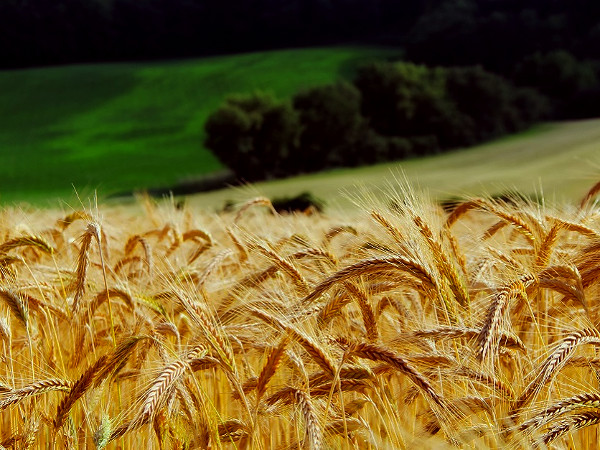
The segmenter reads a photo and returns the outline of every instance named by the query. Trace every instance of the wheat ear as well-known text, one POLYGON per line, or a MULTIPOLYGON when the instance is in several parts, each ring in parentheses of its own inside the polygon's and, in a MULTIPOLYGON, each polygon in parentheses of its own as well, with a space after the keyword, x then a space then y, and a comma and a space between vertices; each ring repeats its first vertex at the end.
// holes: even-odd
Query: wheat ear
POLYGON ((560 226, 561 229, 578 233, 588 237, 595 238, 599 237, 598 233, 594 230, 582 224, 575 223, 567 220, 561 219, 554 217, 547 217, 545 218, 553 220, 556 224, 560 226))
POLYGON ((494 341, 497 337, 503 315, 505 310, 508 306, 510 300, 518 296, 526 296, 526 288, 535 282, 536 278, 532 275, 527 274, 521 277, 514 282, 504 287, 496 294, 492 303, 487 313, 485 321, 478 338, 478 345, 479 349, 477 357, 481 361, 485 360, 489 355, 493 362, 494 356, 494 341))
POLYGON ((537 252, 535 263, 536 267, 540 268, 545 267, 549 264, 553 249, 558 239, 558 234, 560 230, 560 226, 558 224, 554 224, 544 238, 541 243, 540 247, 537 252))
POLYGON ((413 276, 418 279, 425 285, 431 287, 436 287, 435 279, 424 266, 417 262, 405 257, 391 257, 389 258, 378 258, 360 261, 335 273, 314 287, 312 292, 307 295, 302 301, 305 303, 310 303, 318 298, 331 287, 337 284, 362 275, 377 274, 394 271, 403 271, 413 276))
POLYGON ((12 390, 2 394, 0 402, 0 411, 11 405, 19 402, 25 398, 38 395, 46 392, 55 391, 69 391, 73 385, 71 382, 59 379, 50 379, 46 380, 40 380, 18 389, 12 390))
POLYGON ((92 384, 97 374, 103 367, 107 360, 107 356, 103 355, 83 373, 77 381, 73 385, 69 393, 58 406, 56 415, 54 421, 54 427, 57 429, 61 428, 65 420, 71 409, 77 400, 82 397, 92 384))
POLYGON ((34 236, 28 235, 19 237, 6 241, 0 245, 0 253, 5 253, 10 250, 16 248, 24 246, 34 247, 40 250, 45 253, 51 254, 54 253, 54 249, 43 237, 39 236, 34 236))
POLYGON ((347 282, 343 284, 346 288, 356 300, 359 306, 362 315, 366 330, 367 339, 370 341, 376 341, 379 335, 376 321, 374 313, 367 296, 363 289, 350 282, 347 282))
POLYGON ((237 419, 231 419, 219 424, 217 430, 220 440, 225 443, 226 441, 233 442, 238 441, 249 435, 249 429, 248 425, 241 421, 237 419))
POLYGON ((513 406, 513 413, 517 413, 521 409, 530 401, 535 394, 541 390, 566 363, 577 347, 585 344, 600 345, 600 333, 594 328, 590 328, 574 332, 568 335, 548 358, 544 362, 534 379, 529 383, 513 406))
POLYGON ((232 255, 233 255, 233 251, 226 249, 217 254, 210 262, 203 272, 199 277, 195 284, 197 288, 202 288, 206 282, 211 273, 227 258, 232 255))
POLYGON ((197 324, 207 340, 221 361, 232 374, 237 374, 237 370, 235 364, 234 354, 230 344, 220 327, 216 326, 210 316, 198 305, 190 299, 184 296, 176 295, 176 298, 186 311, 191 319, 197 324))
POLYGON ((600 182, 597 182, 586 194, 582 199, 579 206, 580 210, 584 209, 588 204, 600 191, 600 182))
POLYGON ((313 339, 309 337, 289 326, 285 326, 286 330, 293 339, 298 342, 319 366, 332 377, 336 372, 334 363, 331 359, 313 339))
POLYGON ((280 256, 272 250, 260 244, 254 244, 250 247, 256 249, 269 258, 280 270, 288 275, 302 296, 308 294, 308 285, 305 279, 291 262, 280 256))
POLYGON ((6 289, 0 289, 0 298, 2 298, 9 307, 14 316, 19 320, 26 329, 28 325, 29 315, 28 305, 20 294, 6 289))
POLYGON ((298 389, 294 389, 292 394, 301 411, 305 422, 307 438, 308 438, 308 448, 311 450, 318 450, 322 448, 322 437, 323 433, 310 398, 306 392, 298 389))
POLYGON ((550 422, 556 417, 579 408, 593 408, 600 409, 600 394, 596 393, 585 393, 576 395, 558 402, 540 412, 519 426, 519 431, 524 431, 533 428, 538 428, 550 422))
POLYGON ((480 199, 475 199, 470 201, 464 202, 457 206, 454 210, 449 216, 446 220, 445 227, 449 228, 461 217, 469 211, 480 207, 481 201, 480 199))
POLYGON ((107 359, 106 363, 98 372, 94 386, 98 386, 104 379, 110 376, 113 379, 123 368, 126 364, 131 354, 139 342, 150 338, 147 336, 141 335, 139 336, 132 336, 120 342, 107 359))
POLYGON ((358 231, 354 227, 347 225, 342 225, 340 226, 336 226, 328 230, 323 240, 323 244, 326 248, 335 236, 345 232, 352 234, 357 237, 358 231))
POLYGON ((412 382, 434 403, 443 409, 447 407, 446 403, 442 397, 436 392, 426 378, 408 363, 404 358, 392 351, 378 345, 363 343, 349 343, 348 350, 349 354, 375 361, 381 361, 388 364, 397 370, 407 375, 412 382))
POLYGON ((144 262, 146 266, 148 274, 151 276, 152 275, 153 263, 152 252, 148 243, 146 239, 138 235, 133 235, 127 242, 125 246, 125 252, 126 256, 130 255, 133 250, 138 243, 141 246, 144 252, 144 262))
POLYGON ((484 200, 479 202, 481 207, 486 210, 495 215, 507 223, 511 225, 535 247, 536 243, 536 236, 533 227, 517 215, 502 210, 489 202, 484 200))
POLYGON ((277 215, 277 213, 269 199, 265 197, 257 197, 246 202, 238 211, 233 221, 235 223, 237 223, 245 211, 249 208, 256 205, 267 206, 274 215, 277 215))
POLYGON ((469 294, 456 268, 451 262, 444 251, 439 241, 435 238, 431 229, 420 216, 414 215, 413 221, 424 238, 427 245, 430 249, 435 258, 435 262, 440 272, 448 281, 455 298, 461 306, 466 307, 469 302, 469 294))
POLYGON ((277 347, 272 348, 269 353, 266 361, 258 377, 256 385, 257 398, 257 402, 263 394, 266 389, 268 383, 276 372, 283 356, 288 342, 287 338, 283 338, 277 347))
MULTIPOLYGON (((470 340, 475 339, 480 335, 481 329, 449 326, 442 326, 433 329, 423 330, 417 330, 400 334, 390 342, 396 344, 400 344, 406 342, 416 342, 425 339, 439 340, 460 339, 460 338, 470 340)), ((526 349, 520 338, 516 335, 507 333, 506 331, 499 331, 498 345, 508 348, 519 350, 526 354, 526 349)))
POLYGON ((56 222, 56 226, 60 228, 63 231, 74 222, 77 220, 91 221, 91 217, 85 211, 77 210, 60 219, 56 222))
POLYGON ((545 446, 547 445, 569 431, 583 428, 600 423, 600 411, 589 411, 579 414, 572 415, 561 421, 544 434, 541 440, 545 446))
POLYGON ((176 361, 164 367, 160 373, 155 379, 146 393, 140 412, 134 420, 129 428, 136 428, 151 420, 168 391, 190 366, 189 363, 195 359, 198 359, 202 354, 207 352, 202 346, 196 346, 189 352, 183 360, 176 361))
POLYGON ((399 229, 386 219, 382 214, 377 211, 371 211, 371 217, 385 229, 392 237, 396 242, 400 244, 404 244, 405 239, 399 229))
POLYGON ((75 312, 78 310, 80 301, 85 291, 85 284, 88 266, 89 266, 89 250, 91 245, 92 239, 96 233, 97 230, 93 223, 89 223, 84 233, 81 238, 81 247, 78 254, 76 273, 75 292, 72 307, 72 311, 75 312))

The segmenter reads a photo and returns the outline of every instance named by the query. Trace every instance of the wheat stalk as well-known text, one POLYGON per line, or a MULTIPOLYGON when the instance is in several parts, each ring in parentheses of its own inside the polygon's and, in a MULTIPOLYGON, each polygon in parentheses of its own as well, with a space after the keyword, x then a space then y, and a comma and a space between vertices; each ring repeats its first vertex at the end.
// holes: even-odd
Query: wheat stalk
POLYGON ((70 391, 73 385, 71 382, 59 379, 48 379, 46 380, 40 380, 18 389, 13 390, 3 393, 0 399, 0 410, 2 410, 13 404, 17 403, 26 398, 48 392, 55 391, 70 391))
POLYGON ((385 273, 401 271, 413 276, 419 280, 425 285, 435 288, 436 284, 435 279, 424 266, 417 262, 407 258, 401 257, 392 257, 388 258, 377 258, 368 260, 364 260, 343 269, 335 273, 317 285, 313 289, 301 302, 311 303, 322 295, 333 286, 356 277, 371 274, 385 275, 385 273))
POLYGON ((523 391, 513 406, 513 413, 519 412, 543 386, 547 384, 553 377, 566 363, 574 351, 578 346, 587 344, 600 345, 600 334, 595 328, 589 328, 580 331, 576 331, 568 335, 552 353, 547 358, 541 366, 538 373, 523 391))
POLYGON ((306 433, 308 440, 308 448, 311 450, 319 450, 322 446, 322 438, 323 432, 315 413, 315 411, 309 396, 306 392, 298 389, 294 389, 292 394, 296 402, 300 409, 305 422, 306 429, 306 433))
POLYGON ((77 381, 73 385, 67 396, 62 400, 57 409, 54 421, 54 428, 58 429, 62 427, 66 418, 76 401, 83 396, 92 385, 98 373, 105 364, 107 359, 106 355, 103 355, 83 373, 77 381))
POLYGON ((482 361, 487 359, 490 355, 492 362, 494 358, 494 339, 496 339, 503 315, 510 301, 518 296, 526 296, 525 289, 535 282, 536 278, 532 275, 527 274, 521 277, 512 283, 500 289, 489 308, 482 328, 478 338, 478 359, 482 361))
POLYGON ((573 415, 563 420, 546 432, 541 439, 541 442, 545 445, 547 445, 561 436, 570 431, 580 429, 600 423, 600 411, 589 411, 582 413, 573 415))

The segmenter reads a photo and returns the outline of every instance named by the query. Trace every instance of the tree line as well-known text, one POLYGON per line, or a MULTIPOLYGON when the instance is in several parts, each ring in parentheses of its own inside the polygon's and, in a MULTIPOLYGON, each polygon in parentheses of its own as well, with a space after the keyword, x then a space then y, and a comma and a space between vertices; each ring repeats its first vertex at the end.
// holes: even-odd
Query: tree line
POLYGON ((80 62, 187 57, 278 48, 343 43, 390 45, 405 48, 409 60, 433 65, 467 65, 480 64, 486 69, 507 75, 518 61, 530 54, 562 49, 581 59, 600 60, 600 3, 594 0, 392 0, 54 0, 1 0, 0 5, 0 67, 8 68, 80 62))
POLYGON ((481 66, 445 68, 439 67, 432 68, 407 62, 380 62, 362 66, 352 82, 342 81, 299 92, 290 99, 278 99, 265 92, 232 95, 209 117, 205 125, 207 147, 241 179, 249 181, 280 177, 338 167, 356 166, 431 154, 457 147, 470 145, 523 129, 551 113, 551 101, 535 89, 515 85, 503 77, 484 70, 481 66))

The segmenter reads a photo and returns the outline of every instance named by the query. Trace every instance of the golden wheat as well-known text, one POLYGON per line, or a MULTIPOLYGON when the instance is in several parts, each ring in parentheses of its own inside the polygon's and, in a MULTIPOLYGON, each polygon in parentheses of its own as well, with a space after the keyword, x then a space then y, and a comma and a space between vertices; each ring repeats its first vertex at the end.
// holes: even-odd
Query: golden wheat
POLYGON ((0 212, 0 394, 0 445, 9 448, 240 448, 260 450, 270 448, 532 448, 537 447, 582 448, 595 442, 600 408, 597 385, 600 308, 596 302, 600 286, 600 224, 595 185, 579 205, 551 206, 522 201, 504 202, 483 198, 466 201, 449 214, 427 199, 409 191, 349 213, 343 220, 332 214, 295 215, 275 214, 268 199, 260 197, 241 204, 234 212, 211 213, 142 198, 142 212, 121 207, 72 212, 27 210, 29 227, 22 227, 22 212, 10 208, 0 212))

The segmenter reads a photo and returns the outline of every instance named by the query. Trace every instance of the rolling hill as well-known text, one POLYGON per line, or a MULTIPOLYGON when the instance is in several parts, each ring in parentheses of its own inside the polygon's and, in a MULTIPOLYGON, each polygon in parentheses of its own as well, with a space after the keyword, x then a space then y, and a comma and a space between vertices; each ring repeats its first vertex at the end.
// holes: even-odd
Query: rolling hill
POLYGON ((9 71, 0 71, 0 203, 19 201, 42 203, 47 199, 72 198, 75 188, 84 194, 97 190, 101 196, 124 190, 168 185, 220 169, 221 165, 211 153, 203 148, 203 125, 206 118, 229 93, 267 90, 279 96, 288 96, 301 89, 329 82, 351 74, 357 66, 369 60, 397 55, 397 51, 380 48, 332 47, 277 51, 178 61, 84 65, 9 71))
POLYGON ((233 188, 192 196, 190 201, 193 205, 218 209, 225 201, 242 202, 253 196, 265 196, 269 197, 294 196, 304 191, 309 191, 318 197, 327 201, 329 208, 352 209, 354 199, 380 195, 391 190, 400 191, 400 184, 407 183, 418 189, 427 190, 433 198, 444 200, 457 197, 489 194, 496 195, 517 191, 524 195, 534 197, 544 197, 547 202, 578 201, 588 189, 600 180, 600 119, 541 124, 525 132, 474 147, 434 156, 353 169, 343 169, 257 184, 244 188, 233 188))

